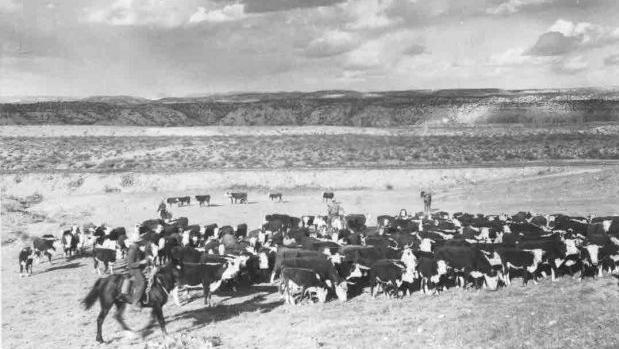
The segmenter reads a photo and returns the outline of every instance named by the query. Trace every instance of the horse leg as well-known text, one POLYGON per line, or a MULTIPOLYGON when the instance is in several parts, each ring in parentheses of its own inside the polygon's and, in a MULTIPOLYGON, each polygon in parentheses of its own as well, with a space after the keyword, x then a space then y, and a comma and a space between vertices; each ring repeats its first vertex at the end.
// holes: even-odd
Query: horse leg
POLYGON ((102 332, 102 325, 111 307, 111 305, 106 304, 105 305, 103 299, 101 302, 101 309, 99 314, 97 318, 97 330, 96 341, 100 343, 103 343, 102 332))
POLYGON ((165 326, 165 322, 161 306, 162 305, 156 304, 153 306, 153 310, 152 312, 153 314, 157 319, 164 336, 167 336, 167 332, 165 326))
POLYGON ((124 312, 126 308, 126 303, 118 301, 115 301, 115 303, 117 310, 115 314, 115 318, 119 323, 123 329, 123 330, 128 331, 132 331, 128 326, 124 320, 123 315, 124 312))

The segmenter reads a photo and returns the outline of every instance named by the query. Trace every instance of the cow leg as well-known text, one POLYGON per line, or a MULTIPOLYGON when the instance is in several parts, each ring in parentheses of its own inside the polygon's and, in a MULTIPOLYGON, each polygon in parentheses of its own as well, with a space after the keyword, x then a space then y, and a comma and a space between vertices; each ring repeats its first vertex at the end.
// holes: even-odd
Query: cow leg
POLYGON ((598 277, 601 277, 599 278, 603 277, 602 268, 602 266, 600 265, 597 266, 598 272, 598 277))
POLYGON ((99 314, 97 318, 97 330, 96 341, 100 343, 103 343, 102 332, 102 325, 111 307, 111 305, 104 306, 103 301, 101 304, 101 309, 99 314))
POLYGON ((100 271, 98 267, 99 262, 98 261, 96 258, 93 258, 93 272, 99 274, 97 275, 101 275, 100 271))
POLYGON ((525 287, 527 286, 529 275, 529 271, 525 269, 523 273, 523 282, 522 286, 525 287))
POLYGON ((52 257, 51 252, 50 254, 47 250, 45 253, 45 254, 48 258, 49 263, 52 264, 52 257))

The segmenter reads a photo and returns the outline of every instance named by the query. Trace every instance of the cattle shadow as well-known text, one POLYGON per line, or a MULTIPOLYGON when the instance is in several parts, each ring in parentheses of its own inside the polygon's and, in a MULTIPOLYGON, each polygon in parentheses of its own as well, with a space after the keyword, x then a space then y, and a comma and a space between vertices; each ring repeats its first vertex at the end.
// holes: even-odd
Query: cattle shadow
POLYGON ((250 299, 236 304, 221 304, 211 307, 205 307, 198 309, 186 311, 175 315, 167 320, 172 321, 186 319, 192 319, 192 327, 179 329, 178 331, 185 331, 199 328, 208 323, 224 321, 236 317, 243 313, 250 312, 268 313, 277 307, 284 304, 283 300, 279 300, 267 303, 260 303, 266 299, 266 295, 256 295, 250 299))
POLYGON ((41 274, 45 273, 59 270, 72 269, 78 268, 84 265, 78 262, 74 262, 74 263, 65 264, 63 265, 59 265, 52 267, 46 269, 36 274, 41 274))
MULTIPOLYGON (((231 287, 222 285, 223 289, 221 288, 212 294, 222 298, 218 301, 223 302, 235 298, 248 296, 257 294, 258 293, 263 293, 272 294, 278 291, 278 287, 274 285, 254 285, 247 287, 242 286, 237 288, 237 291, 234 291, 231 287)), ((204 299, 202 286, 189 286, 189 290, 190 294, 187 300, 188 303, 198 300, 204 299)))

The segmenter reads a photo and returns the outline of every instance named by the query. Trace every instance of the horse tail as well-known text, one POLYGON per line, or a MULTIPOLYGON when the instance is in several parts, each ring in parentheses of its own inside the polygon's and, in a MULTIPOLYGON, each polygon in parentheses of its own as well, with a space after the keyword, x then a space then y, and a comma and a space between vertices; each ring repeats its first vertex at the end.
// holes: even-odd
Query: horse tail
POLYGON ((82 304, 84 305, 86 310, 90 309, 93 305, 99 296, 100 296, 101 290, 103 287, 105 279, 101 278, 97 280, 92 288, 85 298, 82 300, 82 304))

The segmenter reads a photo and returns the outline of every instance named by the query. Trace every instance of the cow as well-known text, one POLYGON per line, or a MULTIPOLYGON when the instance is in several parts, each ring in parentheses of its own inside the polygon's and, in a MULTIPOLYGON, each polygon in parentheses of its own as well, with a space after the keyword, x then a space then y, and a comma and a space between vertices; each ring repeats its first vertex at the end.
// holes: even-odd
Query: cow
POLYGON ((190 205, 191 201, 191 197, 189 196, 185 196, 181 197, 178 197, 178 206, 181 206, 190 205))
POLYGON ((287 267, 298 268, 304 268, 313 270, 325 283, 330 289, 334 289, 338 299, 341 301, 347 301, 347 295, 348 285, 346 279, 340 276, 332 262, 325 255, 317 255, 315 256, 309 256, 285 258, 281 261, 282 270, 287 267))
POLYGON ((248 203, 248 194, 245 192, 226 192, 224 195, 230 199, 231 204, 235 203, 239 203, 243 204, 244 203, 248 203))
POLYGON ((237 239, 239 238, 243 238, 247 236, 248 227, 247 224, 243 223, 238 225, 234 235, 237 239))
POLYGON ((480 250, 475 247, 467 246, 443 246, 436 249, 435 254, 435 260, 439 263, 445 263, 452 275, 456 277, 456 284, 466 287, 466 280, 470 277, 477 279, 483 276, 487 288, 491 290, 496 290, 498 283, 498 276, 496 271, 491 266, 487 258, 480 250))
POLYGON ((420 287, 424 294, 428 294, 430 286, 431 287, 437 286, 436 291, 440 291, 443 277, 447 272, 447 267, 444 261, 436 261, 433 253, 428 251, 415 251, 414 254, 416 258, 417 267, 416 270, 421 281, 420 287))
POLYGON ((57 240, 53 236, 48 234, 43 236, 43 238, 35 238, 33 241, 33 250, 38 261, 38 259, 41 253, 48 257, 48 261, 51 263, 52 255, 51 251, 57 251, 53 243, 57 240))
POLYGON ((282 193, 269 193, 269 199, 272 201, 276 199, 278 199, 278 201, 282 201, 282 193))
POLYGON ((380 227, 390 227, 394 225, 395 219, 394 217, 387 215, 381 215, 377 217, 377 226, 380 227))
POLYGON ((307 295, 312 299, 312 294, 315 294, 319 302, 325 303, 328 292, 328 287, 325 280, 321 278, 320 274, 316 273, 313 269, 305 268, 286 267, 282 269, 282 277, 280 285, 280 290, 283 294, 287 304, 295 304, 300 301, 307 295))
POLYGON ((323 192, 323 193, 322 197, 323 201, 333 200, 334 198, 334 193, 332 192, 323 192))
POLYGON ((301 217, 302 227, 307 228, 314 225, 315 216, 309 215, 305 215, 301 217))
POLYGON ((504 281, 507 286, 511 286, 511 272, 514 270, 518 270, 522 271, 523 286, 527 285, 529 279, 536 283, 535 277, 535 273, 541 261, 541 250, 526 251, 518 248, 508 247, 499 247, 494 250, 500 257, 504 270, 504 281))
POLYGON ((601 246, 592 243, 588 243, 580 247, 581 255, 581 271, 579 281, 583 279, 584 276, 589 275, 602 277, 602 265, 600 256, 601 246))
POLYGON ((72 228, 74 229, 64 231, 61 238, 61 242, 63 247, 63 250, 65 257, 70 257, 76 252, 77 242, 77 238, 74 234, 75 228, 72 228))
POLYGON ((179 202, 179 198, 177 197, 171 197, 166 199, 167 204, 171 206, 176 203, 178 204, 179 202))
MULTIPOLYGON (((190 247, 175 247, 172 251, 172 261, 181 268, 180 285, 186 285, 193 286, 202 285, 204 294, 204 304, 211 307, 211 293, 217 290, 223 281, 232 279, 238 275, 242 261, 240 257, 219 256, 206 254, 190 247)), ((171 292, 177 304, 179 304, 178 287, 171 292)))
POLYGON ((93 248, 93 260, 94 270, 97 274, 102 275, 99 265, 101 262, 104 266, 104 270, 103 273, 110 272, 111 275, 113 272, 111 265, 117 260, 117 251, 113 249, 105 248, 93 248))
POLYGON ((31 247, 27 246, 27 247, 22 248, 19 255, 20 277, 22 277, 26 275, 31 276, 32 274, 32 268, 34 256, 34 252, 31 247))
POLYGON ((204 204, 205 202, 207 206, 210 206, 211 195, 196 195, 195 198, 197 202, 198 200, 199 206, 204 206, 204 204))
POLYGON ((354 232, 360 232, 365 229, 366 225, 366 216, 362 214, 350 214, 345 216, 346 226, 349 229, 354 232))
POLYGON ((375 293, 374 291, 377 286, 381 288, 383 292, 390 298, 398 295, 398 291, 403 282, 402 278, 406 270, 406 266, 402 261, 387 259, 382 259, 375 262, 370 268, 369 273, 370 292, 373 297, 377 296, 379 291, 377 288, 375 293))

